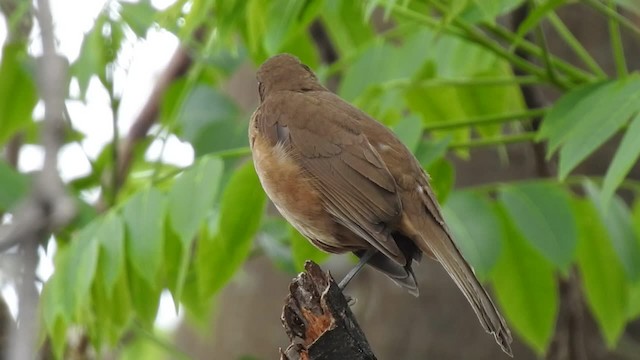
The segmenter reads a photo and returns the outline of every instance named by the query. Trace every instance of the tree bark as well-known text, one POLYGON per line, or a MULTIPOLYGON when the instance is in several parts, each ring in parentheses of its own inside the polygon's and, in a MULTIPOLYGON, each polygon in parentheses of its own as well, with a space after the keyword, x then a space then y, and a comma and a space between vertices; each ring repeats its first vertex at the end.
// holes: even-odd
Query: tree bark
POLYGON ((290 285, 290 293, 285 301, 282 316, 283 325, 291 343, 285 351, 280 350, 281 360, 296 360, 300 359, 309 360, 348 359, 376 359, 350 308, 347 300, 330 274, 324 272, 315 262, 307 261, 305 265, 305 272, 299 274, 290 285))

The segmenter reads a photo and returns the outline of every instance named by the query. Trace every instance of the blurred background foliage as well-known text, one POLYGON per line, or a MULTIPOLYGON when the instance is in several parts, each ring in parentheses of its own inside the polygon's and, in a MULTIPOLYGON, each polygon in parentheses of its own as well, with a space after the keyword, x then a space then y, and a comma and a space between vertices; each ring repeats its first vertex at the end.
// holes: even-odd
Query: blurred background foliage
MULTIPOLYGON (((113 76, 124 41, 145 37, 150 28, 164 28, 179 38, 186 63, 155 96, 154 130, 136 137, 118 133, 91 163, 91 172, 66 184, 81 206, 77 220, 55 235, 55 274, 45 283, 41 294, 42 344, 60 359, 70 355, 69 331, 81 331, 94 355, 117 354, 123 358, 185 357, 153 330, 161 292, 166 289, 194 323, 206 326, 214 299, 250 257, 267 256, 280 270, 295 273, 307 258, 322 262, 327 259, 270 209, 250 161, 246 133, 251 110, 229 95, 223 86, 249 63, 255 67, 275 53, 290 52, 314 69, 329 88, 393 129, 428 171, 446 218, 462 250, 481 280, 490 285, 513 331, 538 357, 548 356, 560 328, 563 286, 575 284, 608 349, 615 352, 627 326, 640 317, 640 180, 628 175, 640 157, 640 76, 624 55, 637 54, 638 48, 626 48, 623 36, 640 38, 640 7, 636 1, 500 0, 387 0, 351 1, 329 0, 179 0, 160 11, 147 0, 133 2, 112 0, 107 2, 84 40, 79 58, 71 64, 71 76, 80 88, 79 98, 84 100, 90 80, 97 78, 109 95, 115 124, 122 95, 114 90, 113 76), (495 162, 507 168, 513 164, 512 143, 534 148, 536 168, 515 180, 506 179, 456 188, 456 162, 474 162, 475 149, 490 148, 495 162), (571 5, 586 8, 608 23, 607 45, 611 67, 602 65, 557 14, 571 5), (195 163, 185 168, 144 158, 151 144, 164 142, 171 134, 194 147, 195 163), (606 143, 614 150, 599 172, 585 173, 579 168, 606 143), (550 52, 549 37, 573 55, 568 59, 550 52), (100 200, 89 203, 83 193, 99 190, 100 200), (132 150, 122 147, 131 138, 132 150)), ((0 69, 0 141, 7 149, 17 136, 23 144, 36 143, 40 129, 32 114, 38 100, 32 68, 35 60, 27 51, 29 39, 19 34, 30 15, 28 2, 17 1, 12 8, 3 7, 10 36, 3 48, 0 69)), ((10 157, 0 162, 0 210, 9 214, 29 191, 30 174, 18 172, 10 157)), ((84 135, 69 125, 67 142, 79 142, 84 135)), ((272 290, 284 297, 286 288, 272 290)))

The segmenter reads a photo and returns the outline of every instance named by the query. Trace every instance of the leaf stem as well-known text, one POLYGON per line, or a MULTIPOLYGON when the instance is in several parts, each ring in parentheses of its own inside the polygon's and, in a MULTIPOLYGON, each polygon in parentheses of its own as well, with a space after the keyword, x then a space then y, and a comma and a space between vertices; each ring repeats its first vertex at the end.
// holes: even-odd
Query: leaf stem
MULTIPOLYGON (((431 28, 454 35, 475 43, 489 50, 498 56, 503 58, 522 70, 543 79, 548 79, 543 69, 513 54, 486 36, 476 28, 465 23, 456 18, 452 19, 452 23, 460 29, 453 28, 447 24, 443 25, 434 19, 398 5, 394 4, 391 6, 394 13, 409 19, 417 21, 431 28)), ((430 2, 438 7, 442 12, 443 6, 433 1, 430 2)), ((447 9, 444 7, 445 15, 447 9)), ((554 84, 560 87, 560 84, 554 84)))
MULTIPOLYGON (((535 72, 530 72, 534 69, 529 69, 533 64, 507 50, 498 43, 484 34, 480 29, 456 17, 452 21, 452 23, 465 31, 471 36, 471 40, 486 48, 509 61, 515 66, 523 70, 547 79, 552 84, 561 89, 566 90, 568 89, 567 85, 556 77, 551 77, 542 69, 535 67, 535 72)), ((579 69, 554 57, 550 57, 550 62, 557 68, 562 70, 575 79, 581 81, 589 81, 591 76, 579 69)), ((486 23, 484 27, 493 32, 497 32, 503 36, 510 38, 509 43, 514 43, 519 38, 515 34, 498 25, 486 23)), ((522 49, 527 48, 530 52, 538 57, 544 57, 544 50, 538 46, 524 39, 523 38, 519 45, 522 49)), ((447 7, 437 0, 431 0, 430 3, 434 5, 439 11, 446 15, 448 11, 447 7)))
POLYGON ((550 12, 547 18, 561 38, 571 47, 574 52, 589 69, 600 78, 605 78, 608 76, 595 60, 571 32, 564 23, 557 15, 555 12, 550 12))
POLYGON ((423 127, 423 130, 428 131, 452 129, 471 126, 479 126, 504 123, 524 119, 528 119, 542 116, 547 113, 547 108, 539 108, 517 113, 513 113, 483 116, 457 121, 453 121, 444 123, 428 124, 423 127))
MULTIPOLYGON (((536 25, 536 38, 542 51, 544 63, 547 71, 548 76, 552 81, 557 82, 562 82, 561 78, 558 75, 553 63, 549 49, 547 44, 546 37, 541 24, 536 25)), ((567 88, 570 88, 565 84, 563 85, 567 88)))
MULTIPOLYGON (((501 186, 514 185, 535 182, 540 182, 552 184, 582 187, 585 180, 590 180, 597 184, 602 184, 604 181, 604 176, 577 175, 567 177, 564 181, 560 181, 557 177, 528 179, 505 182, 494 182, 460 188, 460 190, 467 190, 481 192, 496 192, 501 186)), ((631 179, 627 178, 621 183, 620 187, 631 191, 640 196, 640 180, 631 179)))
MULTIPOLYGON (((539 58, 543 56, 541 48, 525 39, 518 39, 517 35, 499 25, 485 24, 482 26, 487 29, 492 34, 510 43, 514 43, 519 40, 518 47, 524 51, 539 58)), ((551 60, 556 68, 562 71, 574 81, 580 83, 591 82, 594 80, 592 75, 570 64, 565 61, 552 55, 551 60)))
POLYGON ((467 78, 436 78, 417 81, 407 78, 387 81, 378 85, 379 89, 384 90, 414 86, 423 88, 443 86, 467 86, 471 87, 476 86, 499 86, 522 85, 538 84, 543 83, 538 76, 506 76, 504 77, 489 77, 467 78))
POLYGON ((534 141, 536 136, 536 132, 526 132, 520 134, 510 135, 474 140, 462 142, 454 142, 449 144, 448 149, 466 149, 486 147, 497 145, 503 145, 523 142, 534 141))
MULTIPOLYGON (((609 30, 612 49, 617 75, 619 78, 623 78, 627 76, 627 66, 624 54, 624 51, 622 43, 619 21, 613 16, 609 16, 608 21, 609 30)), ((609 8, 613 10, 617 15, 616 9, 616 5, 613 0, 609 0, 609 8)))
POLYGON ((601 13, 609 18, 614 18, 621 25, 633 32, 636 36, 640 37, 640 27, 636 26, 633 22, 620 14, 618 12, 597 0, 583 0, 583 2, 587 4, 597 11, 601 13))

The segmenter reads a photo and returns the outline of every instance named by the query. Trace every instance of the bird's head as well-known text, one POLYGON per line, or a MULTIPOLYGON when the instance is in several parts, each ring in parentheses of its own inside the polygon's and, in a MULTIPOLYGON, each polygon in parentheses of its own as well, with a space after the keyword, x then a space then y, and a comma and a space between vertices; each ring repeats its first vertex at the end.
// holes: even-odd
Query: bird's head
POLYGON ((289 54, 280 54, 270 58, 262 64, 257 73, 257 78, 259 85, 259 91, 261 102, 265 99, 268 94, 278 91, 302 91, 325 90, 323 86, 319 84, 315 75, 308 66, 300 62, 298 58, 289 54))

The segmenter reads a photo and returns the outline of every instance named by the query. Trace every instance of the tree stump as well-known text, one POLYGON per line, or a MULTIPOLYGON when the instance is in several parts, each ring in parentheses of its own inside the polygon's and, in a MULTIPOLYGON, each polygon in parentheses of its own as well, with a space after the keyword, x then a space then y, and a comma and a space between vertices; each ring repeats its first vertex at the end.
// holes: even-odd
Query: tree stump
POLYGON ((292 282, 289 287, 290 293, 286 299, 281 319, 286 332, 292 342, 284 352, 280 348, 281 360, 299 360, 362 359, 376 359, 350 308, 347 300, 334 280, 329 273, 325 273, 317 264, 308 260, 305 264, 305 272, 299 274, 292 282))

